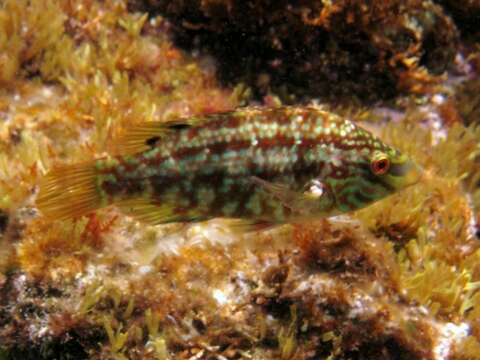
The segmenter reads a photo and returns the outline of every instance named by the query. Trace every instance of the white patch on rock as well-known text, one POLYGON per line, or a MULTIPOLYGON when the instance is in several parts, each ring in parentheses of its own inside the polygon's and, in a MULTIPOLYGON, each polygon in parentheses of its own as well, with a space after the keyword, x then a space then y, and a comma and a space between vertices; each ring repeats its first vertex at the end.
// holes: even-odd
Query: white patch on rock
POLYGON ((435 360, 444 360, 448 359, 451 347, 456 343, 458 343, 469 335, 469 325, 465 323, 456 324, 452 323, 446 323, 444 324, 439 324, 437 328, 439 332, 436 345, 435 344, 433 352, 435 360))

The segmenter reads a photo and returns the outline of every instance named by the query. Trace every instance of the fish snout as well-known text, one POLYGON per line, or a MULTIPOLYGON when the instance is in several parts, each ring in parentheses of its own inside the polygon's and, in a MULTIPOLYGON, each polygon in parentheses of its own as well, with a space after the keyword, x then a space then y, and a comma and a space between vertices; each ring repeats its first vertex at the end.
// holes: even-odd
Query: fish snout
POLYGON ((416 184, 421 181, 424 175, 424 171, 422 167, 417 164, 416 162, 409 160, 404 164, 402 165, 403 175, 402 173, 403 181, 402 180, 404 188, 405 187, 410 186, 416 184))
POLYGON ((424 175, 424 170, 415 162, 411 160, 408 160, 393 164, 392 165, 389 172, 383 181, 388 184, 394 189, 399 190, 408 187, 417 183, 421 180, 424 175))

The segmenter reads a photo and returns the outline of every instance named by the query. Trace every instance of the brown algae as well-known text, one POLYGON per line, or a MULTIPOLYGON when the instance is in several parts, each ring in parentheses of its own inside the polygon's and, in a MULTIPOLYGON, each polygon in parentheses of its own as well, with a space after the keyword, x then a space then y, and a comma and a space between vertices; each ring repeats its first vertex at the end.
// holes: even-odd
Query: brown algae
MULTIPOLYGON (((269 75, 241 84, 232 79, 230 88, 218 86, 219 70, 211 59, 178 49, 170 39, 203 30, 207 37, 214 36, 224 13, 231 17, 231 26, 241 29, 245 24, 235 17, 236 1, 176 2, 168 9, 153 6, 164 2, 99 1, 5 0, 0 3, 0 294, 0 358, 46 359, 59 357, 105 359, 393 359, 402 354, 411 359, 477 359, 480 346, 480 253, 478 240, 480 213, 479 130, 476 119, 475 46, 470 57, 463 57, 456 44, 464 41, 444 4, 452 2, 410 1, 402 2, 400 23, 394 22, 389 10, 400 6, 398 1, 387 1, 375 7, 366 2, 312 2, 287 14, 288 22, 309 21, 316 32, 327 32, 329 48, 318 59, 322 70, 319 82, 298 92, 314 98, 336 81, 323 82, 333 59, 344 59, 342 70, 357 62, 356 54, 342 45, 359 43, 347 35, 352 28, 361 36, 361 50, 367 42, 382 55, 370 61, 361 54, 366 73, 355 78, 344 95, 349 98, 384 98, 385 75, 396 103, 382 103, 382 109, 368 108, 361 120, 380 119, 369 123, 380 139, 418 161, 428 174, 419 184, 347 216, 314 221, 246 237, 231 232, 218 220, 185 228, 177 224, 153 227, 143 225, 109 207, 79 218, 46 221, 34 207, 40 180, 53 167, 104 157, 116 137, 126 129, 144 121, 168 122, 176 118, 232 110, 250 101, 252 95, 268 94, 265 103, 296 99, 291 85, 269 75), (469 69, 462 80, 442 70, 457 65, 469 69), (182 14, 189 5, 202 20, 196 23, 182 14), (374 27, 376 16, 384 15, 390 31, 374 27), (424 94, 422 97, 398 97, 398 90, 424 94), (160 9, 159 15, 134 12, 141 4, 145 10, 160 9), (364 80, 369 93, 360 93, 354 83, 364 80)), ((280 53, 288 54, 288 44, 299 47, 279 30, 280 53)), ((252 22, 259 21, 265 1, 254 2, 252 22)), ((347 73, 340 76, 336 95, 348 78, 347 73)), ((234 78, 249 79, 253 73, 237 73, 234 78)), ((313 73, 306 68, 295 68, 297 75, 313 73)), ((365 109, 353 106, 344 112, 359 113, 365 109)), ((286 14, 278 7, 270 15, 286 14)), ((267 33, 264 44, 272 40, 272 33, 267 33)), ((264 65, 273 59, 258 58, 264 65)))

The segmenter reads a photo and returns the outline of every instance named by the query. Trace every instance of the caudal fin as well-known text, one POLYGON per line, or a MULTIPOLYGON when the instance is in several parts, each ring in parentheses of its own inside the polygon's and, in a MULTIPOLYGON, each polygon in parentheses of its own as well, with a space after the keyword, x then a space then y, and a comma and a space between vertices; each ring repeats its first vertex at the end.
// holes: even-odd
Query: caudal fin
POLYGON ((60 167, 52 170, 41 180, 39 193, 36 204, 42 214, 52 219, 62 219, 84 215, 100 207, 101 205, 101 198, 97 188, 96 179, 97 174, 94 163, 86 163, 76 165, 60 167))

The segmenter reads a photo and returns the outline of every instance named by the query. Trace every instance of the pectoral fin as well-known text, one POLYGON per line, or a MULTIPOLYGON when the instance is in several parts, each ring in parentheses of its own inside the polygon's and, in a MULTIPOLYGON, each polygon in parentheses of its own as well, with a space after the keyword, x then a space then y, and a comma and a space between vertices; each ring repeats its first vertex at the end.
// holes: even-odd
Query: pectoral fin
POLYGON ((314 180, 307 184, 305 193, 299 192, 292 190, 287 186, 283 184, 273 183, 256 177, 252 177, 252 181, 281 202, 285 206, 301 214, 312 214, 312 213, 325 211, 332 206, 332 198, 327 190, 319 180, 314 180))
POLYGON ((273 183, 254 176, 252 178, 253 182, 267 192, 282 202, 285 206, 289 206, 294 200, 298 195, 298 194, 290 189, 286 185, 277 183, 273 183))

